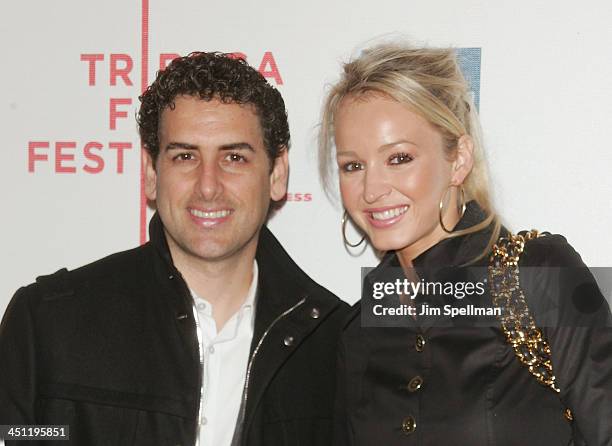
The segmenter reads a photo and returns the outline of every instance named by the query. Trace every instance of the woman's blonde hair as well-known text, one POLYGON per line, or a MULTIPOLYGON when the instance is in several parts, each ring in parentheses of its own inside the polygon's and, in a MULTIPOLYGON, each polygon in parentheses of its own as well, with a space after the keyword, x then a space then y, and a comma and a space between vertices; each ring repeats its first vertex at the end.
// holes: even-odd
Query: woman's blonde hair
POLYGON ((466 201, 475 200, 485 212, 486 218, 474 226, 452 233, 451 237, 482 230, 494 222, 494 230, 485 255, 499 235, 500 224, 493 207, 489 184, 488 171, 482 144, 482 136, 478 116, 466 81, 458 65, 455 49, 449 48, 415 48, 399 43, 385 43, 363 50, 359 56, 345 64, 340 80, 332 86, 324 102, 319 139, 319 171, 322 184, 328 196, 332 196, 335 163, 334 154, 334 117, 341 101, 348 96, 354 97, 369 93, 381 93, 405 105, 423 117, 439 131, 444 139, 446 152, 450 160, 455 158, 459 137, 469 135, 473 142, 473 167, 463 183, 466 201))

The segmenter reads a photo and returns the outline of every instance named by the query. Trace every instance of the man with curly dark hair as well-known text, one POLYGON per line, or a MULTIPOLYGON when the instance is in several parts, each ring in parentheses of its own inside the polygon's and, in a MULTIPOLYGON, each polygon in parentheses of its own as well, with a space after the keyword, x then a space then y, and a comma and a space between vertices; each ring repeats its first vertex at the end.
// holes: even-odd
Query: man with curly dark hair
POLYGON ((0 332, 0 424, 69 424, 71 443, 79 445, 174 445, 225 446, 330 445, 336 343, 348 306, 311 279, 295 264, 265 225, 271 202, 282 200, 287 192, 289 131, 284 103, 280 93, 243 60, 219 53, 194 53, 174 60, 142 95, 137 121, 144 148, 145 194, 157 210, 150 223, 150 241, 139 248, 114 255, 73 271, 62 270, 18 291, 8 308, 0 332))
POLYGON ((166 70, 160 72, 156 80, 141 97, 141 107, 137 116, 142 143, 155 161, 159 153, 159 125, 162 112, 167 107, 174 107, 173 103, 177 96, 186 96, 195 97, 205 101, 218 100, 224 103, 245 104, 251 105, 260 121, 264 144, 271 163, 289 147, 290 134, 284 102, 279 92, 241 58, 234 58, 223 53, 192 53, 186 57, 175 59, 166 70))

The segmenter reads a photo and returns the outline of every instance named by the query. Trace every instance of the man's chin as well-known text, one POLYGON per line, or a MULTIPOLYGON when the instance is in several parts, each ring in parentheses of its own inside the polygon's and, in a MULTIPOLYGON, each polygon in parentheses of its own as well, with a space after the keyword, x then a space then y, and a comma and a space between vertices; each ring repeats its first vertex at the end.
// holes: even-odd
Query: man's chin
POLYGON ((213 241, 204 242, 200 242, 195 248, 191 250, 192 255, 203 260, 215 261, 227 258, 237 251, 236 247, 232 246, 228 243, 220 243, 213 241))

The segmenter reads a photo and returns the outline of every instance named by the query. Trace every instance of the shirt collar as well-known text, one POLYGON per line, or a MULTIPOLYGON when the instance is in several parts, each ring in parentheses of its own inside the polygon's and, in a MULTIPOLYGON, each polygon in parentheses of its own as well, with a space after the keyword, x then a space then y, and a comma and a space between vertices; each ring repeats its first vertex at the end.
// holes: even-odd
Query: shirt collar
MULTIPOLYGON (((254 315, 255 303, 257 292, 257 288, 259 272, 257 261, 254 258, 252 273, 252 279, 244 302, 235 314, 241 319, 249 312, 251 327, 254 323, 254 315)), ((193 298, 196 303, 204 303, 206 306, 204 313, 212 318, 212 305, 205 299, 197 294, 194 290, 190 288, 190 292, 193 298)))
POLYGON ((255 311, 255 302, 257 294, 258 280, 259 275, 258 264, 254 258, 253 266, 252 279, 245 301, 239 310, 243 315, 245 311, 250 311, 250 323, 252 328, 254 327, 255 311))

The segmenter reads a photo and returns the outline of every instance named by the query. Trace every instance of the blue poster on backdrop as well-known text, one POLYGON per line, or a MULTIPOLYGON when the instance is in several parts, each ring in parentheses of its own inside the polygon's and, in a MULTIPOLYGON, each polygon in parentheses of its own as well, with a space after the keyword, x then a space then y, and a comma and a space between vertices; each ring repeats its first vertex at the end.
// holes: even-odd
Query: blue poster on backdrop
POLYGON ((481 48, 457 48, 457 56, 460 67, 469 85, 473 96, 473 100, 477 110, 479 110, 480 90, 481 55, 481 48))

